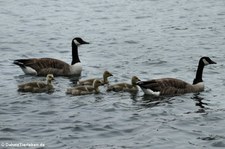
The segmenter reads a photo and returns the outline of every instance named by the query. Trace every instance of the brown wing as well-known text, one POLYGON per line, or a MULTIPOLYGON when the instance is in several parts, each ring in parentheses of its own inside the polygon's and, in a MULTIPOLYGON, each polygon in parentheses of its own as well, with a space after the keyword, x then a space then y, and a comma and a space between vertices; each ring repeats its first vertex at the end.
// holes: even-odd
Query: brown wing
POLYGON ((26 66, 28 66, 32 68, 37 71, 38 75, 46 75, 50 73, 51 73, 55 75, 59 75, 64 74, 70 70, 70 65, 60 60, 51 58, 42 58, 38 59, 23 59, 15 60, 21 63, 26 66))
POLYGON ((171 87, 176 88, 183 89, 187 87, 187 85, 191 85, 190 84, 186 82, 179 79, 173 78, 164 78, 162 79, 157 79, 155 80, 161 88, 166 88, 171 87))
POLYGON ((137 84, 141 87, 151 89, 153 91, 160 91, 164 89, 170 89, 168 88, 175 89, 184 89, 188 86, 186 85, 190 85, 190 84, 178 79, 172 78, 164 78, 160 79, 155 79, 147 81, 141 81, 137 84))

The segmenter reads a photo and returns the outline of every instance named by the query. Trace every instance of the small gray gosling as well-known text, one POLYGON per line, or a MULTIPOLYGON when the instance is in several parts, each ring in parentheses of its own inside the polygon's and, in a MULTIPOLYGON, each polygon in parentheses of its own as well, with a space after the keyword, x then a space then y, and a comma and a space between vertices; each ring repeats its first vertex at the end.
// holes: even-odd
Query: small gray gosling
MULTIPOLYGON (((102 79, 98 79, 102 82, 102 85, 109 84, 108 77, 113 76, 109 71, 105 71, 103 74, 103 78, 102 79)), ((93 78, 91 79, 83 80, 79 80, 78 83, 78 85, 92 85, 94 80, 98 78, 93 78)))
POLYGON ((82 95, 91 94, 95 93, 93 94, 98 94, 100 92, 98 87, 102 85, 102 82, 100 80, 96 79, 93 81, 93 85, 89 86, 91 85, 85 86, 78 86, 70 88, 67 89, 66 94, 70 94, 75 96, 82 95))
POLYGON ((18 85, 18 91, 23 92, 30 92, 35 93, 48 92, 52 91, 54 88, 52 84, 52 80, 54 80, 54 78, 53 74, 48 74, 46 78, 46 83, 44 82, 38 81, 30 82, 18 85))
POLYGON ((137 92, 138 90, 138 88, 136 84, 139 80, 140 82, 140 80, 137 76, 133 76, 131 80, 131 84, 125 83, 118 83, 113 85, 109 85, 107 91, 113 91, 117 92, 121 91, 128 92, 137 92))

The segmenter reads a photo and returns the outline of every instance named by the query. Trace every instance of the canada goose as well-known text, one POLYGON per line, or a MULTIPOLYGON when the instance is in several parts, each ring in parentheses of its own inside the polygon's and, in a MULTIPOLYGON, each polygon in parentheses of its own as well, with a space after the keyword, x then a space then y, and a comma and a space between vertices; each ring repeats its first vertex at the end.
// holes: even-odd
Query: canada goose
POLYGON ((141 81, 137 82, 137 85, 139 85, 145 94, 152 95, 157 95, 155 96, 164 95, 178 95, 188 93, 200 92, 204 90, 204 84, 202 78, 203 71, 204 67, 205 66, 209 64, 217 64, 208 57, 203 57, 201 58, 200 58, 197 70, 195 80, 194 78, 193 84, 190 84, 184 81, 174 78, 166 78, 156 79, 145 81, 141 81))
MULTIPOLYGON (((105 71, 103 74, 103 79, 99 79, 102 83, 102 85, 110 83, 108 81, 108 77, 113 76, 109 71, 105 71)), ((97 78, 93 78, 91 79, 83 80, 79 80, 78 83, 80 85, 92 85, 94 80, 97 78)))
POLYGON ((34 93, 47 92, 53 90, 52 80, 54 80, 54 78, 53 74, 48 74, 46 78, 47 83, 43 82, 31 82, 19 85, 18 86, 18 91, 25 92, 30 92, 34 93))
POLYGON ((66 93, 69 94, 76 95, 74 96, 79 95, 83 95, 95 93, 95 94, 99 93, 99 89, 98 87, 103 84, 102 83, 100 80, 96 79, 93 81, 93 85, 89 86, 91 85, 87 86, 78 86, 67 89, 66 93))
POLYGON ((82 68, 78 54, 78 46, 82 44, 89 44, 89 43, 78 37, 77 37, 72 40, 72 60, 71 65, 68 64, 60 60, 51 58, 43 58, 19 59, 15 60, 13 63, 17 65, 22 69, 25 74, 43 76, 45 76, 50 73, 56 76, 62 76, 79 75, 81 74, 82 68))
POLYGON ((109 86, 107 90, 108 91, 113 91, 118 92, 118 91, 133 92, 137 92, 138 90, 138 88, 136 84, 139 80, 140 81, 138 77, 137 76, 133 76, 131 80, 131 84, 125 83, 119 83, 112 85, 109 86))

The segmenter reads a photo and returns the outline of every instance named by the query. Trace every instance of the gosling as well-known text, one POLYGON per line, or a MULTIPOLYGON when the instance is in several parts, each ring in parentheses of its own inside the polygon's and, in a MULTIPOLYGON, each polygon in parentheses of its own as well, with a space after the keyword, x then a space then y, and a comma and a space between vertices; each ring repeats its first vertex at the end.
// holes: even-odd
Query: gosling
POLYGON ((140 80, 137 76, 133 76, 131 80, 131 84, 125 83, 120 83, 112 85, 109 86, 107 90, 108 91, 113 91, 117 92, 121 91, 128 92, 137 92, 138 90, 138 88, 136 84, 139 80, 140 82, 140 80))
POLYGON ((67 89, 66 94, 71 94, 75 96, 90 94, 98 94, 100 92, 98 87, 102 85, 102 82, 100 80, 96 79, 93 81, 93 85, 82 86, 78 86, 67 89))
POLYGON ((46 78, 46 81, 47 83, 39 81, 31 82, 26 83, 18 85, 18 91, 23 92, 30 92, 35 93, 48 92, 52 91, 54 88, 52 84, 52 80, 54 80, 54 78, 53 74, 48 74, 46 78))
MULTIPOLYGON (((113 76, 109 71, 105 71, 103 74, 103 78, 102 79, 98 79, 102 82, 102 85, 109 84, 108 77, 113 76)), ((78 83, 78 85, 92 85, 94 81, 95 80, 98 78, 93 78, 91 79, 83 80, 79 80, 78 83)))

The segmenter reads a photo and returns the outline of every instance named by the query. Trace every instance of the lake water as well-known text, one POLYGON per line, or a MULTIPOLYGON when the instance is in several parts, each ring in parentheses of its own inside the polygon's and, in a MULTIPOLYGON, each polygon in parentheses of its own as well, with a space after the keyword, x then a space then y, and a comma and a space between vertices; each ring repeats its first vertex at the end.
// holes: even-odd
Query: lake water
POLYGON ((163 149, 167 148, 182 149, 225 148, 225 76, 225 35, 225 0, 219 0, 139 0, 59 0, 42 0, 38 1, 24 0, 0 0, 0 52, 1 56, 0 63, 0 76, 1 80, 0 89, 0 148, 10 149, 19 144, 39 144, 39 146, 27 148, 50 149, 150 149, 163 149), (109 79, 111 84, 119 82, 130 82, 131 76, 136 75, 142 80, 165 77, 175 77, 191 83, 194 78, 199 58, 203 56, 208 56, 218 64, 205 67, 203 78, 205 82, 205 91, 198 94, 186 94, 181 96, 157 98, 144 96, 141 89, 136 96, 128 93, 107 93, 105 87, 100 87, 101 93, 97 95, 89 95, 74 97, 65 94, 66 89, 72 86, 71 80, 65 77, 57 77, 54 82, 55 92, 50 94, 17 93, 17 84, 33 80, 41 80, 45 78, 24 75, 20 68, 12 63, 14 59, 40 57, 52 57, 71 63, 71 40, 75 37, 81 37, 92 44, 79 46, 79 54, 83 67, 82 79, 94 77, 101 77, 105 70, 112 72, 114 76, 109 79))

